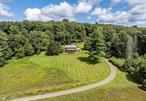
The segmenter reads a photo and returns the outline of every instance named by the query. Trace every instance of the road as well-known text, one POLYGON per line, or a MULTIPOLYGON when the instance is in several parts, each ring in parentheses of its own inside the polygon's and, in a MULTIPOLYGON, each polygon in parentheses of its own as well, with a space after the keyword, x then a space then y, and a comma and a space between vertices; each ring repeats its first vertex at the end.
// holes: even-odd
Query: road
POLYGON ((75 88, 68 90, 60 91, 52 93, 45 94, 32 96, 28 97, 24 97, 11 100, 12 101, 31 101, 41 99, 55 97, 69 94, 76 93, 89 90, 95 88, 100 87, 110 82, 116 77, 116 72, 117 74, 116 69, 116 67, 110 63, 109 63, 107 59, 106 61, 109 66, 111 70, 111 72, 109 76, 105 79, 99 82, 92 84, 91 84, 84 86, 76 88, 75 88))

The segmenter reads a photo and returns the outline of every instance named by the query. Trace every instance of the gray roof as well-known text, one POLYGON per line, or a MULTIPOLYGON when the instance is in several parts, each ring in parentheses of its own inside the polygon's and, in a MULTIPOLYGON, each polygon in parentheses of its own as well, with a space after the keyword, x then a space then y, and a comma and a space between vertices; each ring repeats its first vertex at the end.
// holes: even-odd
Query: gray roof
POLYGON ((77 46, 75 45, 66 45, 65 48, 77 48, 77 46))

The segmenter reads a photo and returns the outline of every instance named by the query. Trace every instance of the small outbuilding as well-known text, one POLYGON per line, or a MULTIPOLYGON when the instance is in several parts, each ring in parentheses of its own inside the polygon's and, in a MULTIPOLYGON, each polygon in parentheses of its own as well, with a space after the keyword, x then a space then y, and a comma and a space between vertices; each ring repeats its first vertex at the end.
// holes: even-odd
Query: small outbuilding
POLYGON ((70 53, 79 51, 82 50, 75 45, 66 45, 64 49, 66 51, 64 52, 69 52, 70 53))

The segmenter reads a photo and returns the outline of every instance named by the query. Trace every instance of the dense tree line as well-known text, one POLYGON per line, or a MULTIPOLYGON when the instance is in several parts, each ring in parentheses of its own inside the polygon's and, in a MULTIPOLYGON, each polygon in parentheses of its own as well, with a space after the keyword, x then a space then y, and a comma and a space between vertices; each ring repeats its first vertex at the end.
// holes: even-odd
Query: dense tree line
MULTIPOLYGON (((89 51, 89 59, 92 61, 98 61, 99 57, 105 55, 105 57, 109 57, 113 56, 123 58, 127 58, 135 56, 143 56, 146 52, 146 28, 130 27, 118 26, 114 25, 94 24, 80 23, 74 22, 70 22, 66 19, 62 21, 54 21, 42 22, 38 21, 34 22, 29 21, 15 22, 0 22, 0 66, 2 66, 6 63, 8 59, 13 58, 11 57, 21 58, 25 56, 30 56, 35 54, 39 54, 42 51, 47 51, 47 55, 53 54, 57 54, 61 52, 62 52, 61 49, 60 44, 64 45, 67 44, 81 42, 85 42, 85 46, 84 48, 89 51), (59 52, 54 52, 55 48, 59 50, 59 52)), ((141 82, 145 82, 146 80, 145 79, 141 82)))
POLYGON ((86 32, 84 24, 77 23, 73 22, 69 22, 68 20, 64 20, 59 22, 52 21, 48 22, 42 22, 38 21, 34 22, 29 21, 17 22, 0 22, 0 66, 1 66, 6 63, 8 59, 13 58, 11 57, 21 58, 25 56, 30 56, 35 54, 39 54, 41 51, 45 51, 47 50, 49 45, 52 41, 56 41, 62 44, 67 44, 75 42, 83 42, 86 38, 86 32))
MULTIPOLYGON (((36 22, 27 21, 19 22, 0 22, 0 27, 1 45, 1 52, 0 50, 1 56, 1 61, 7 60, 7 58, 14 56, 18 58, 24 57, 25 56, 29 56, 34 54, 38 54, 42 51, 44 51, 49 48, 48 47, 49 43, 52 41, 56 41, 62 44, 66 44, 86 41, 85 44, 85 48, 90 48, 90 46, 91 42, 89 41, 96 39, 95 41, 101 41, 97 39, 97 38, 103 35, 104 50, 106 57, 114 56, 119 57, 127 57, 127 47, 128 47, 127 43, 130 37, 134 38, 136 35, 137 41, 137 45, 136 50, 137 54, 142 55, 146 54, 146 29, 142 28, 128 27, 109 25, 95 24, 85 24, 73 22, 69 22, 66 18, 65 20, 56 22, 55 21, 43 22, 38 21, 36 22), (3 48, 7 48, 8 56, 7 55, 5 59, 3 55, 2 56, 4 50, 2 50, 3 48), (95 34, 100 34, 98 35, 93 35, 95 34), (6 45, 3 44, 8 44, 6 45)), ((3 63, 2 61, 1 64, 3 63)))
POLYGON ((0 32, 0 66, 4 66, 2 65, 7 62, 5 61, 10 58, 12 54, 12 51, 10 47, 9 48, 8 39, 8 35, 5 33, 1 31, 0 32))
POLYGON ((101 30, 100 30, 96 28, 94 30, 90 35, 85 43, 84 48, 85 49, 89 51, 89 60, 93 60, 91 61, 96 62, 98 61, 100 56, 101 56, 101 53, 105 53, 105 57, 110 57, 114 56, 118 58, 125 58, 126 60, 124 64, 121 68, 124 71, 130 74, 133 79, 137 82, 141 84, 142 84, 142 88, 146 90, 146 55, 143 54, 146 54, 146 29, 138 28, 127 28, 116 26, 103 26, 99 28, 103 29, 101 30), (104 35, 104 39, 103 37, 102 35, 104 35))
POLYGON ((141 84, 142 84, 142 88, 146 90, 146 55, 139 57, 135 57, 127 58, 122 68, 123 71, 127 72, 132 76, 135 81, 141 84))

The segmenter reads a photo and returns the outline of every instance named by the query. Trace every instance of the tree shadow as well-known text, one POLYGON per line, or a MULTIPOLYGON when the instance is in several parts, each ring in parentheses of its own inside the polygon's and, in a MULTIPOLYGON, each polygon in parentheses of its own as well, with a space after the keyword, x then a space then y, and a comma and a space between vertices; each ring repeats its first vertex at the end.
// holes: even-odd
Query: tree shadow
POLYGON ((146 90, 146 88, 143 88, 141 83, 136 80, 135 79, 131 74, 127 74, 126 77, 128 80, 138 85, 136 86, 143 91, 145 92, 146 90))
POLYGON ((133 76, 134 75, 128 74, 126 76, 127 80, 128 80, 134 83, 140 85, 138 84, 142 84, 136 80, 133 76))
POLYGON ((138 88, 144 92, 145 94, 146 92, 146 88, 143 88, 143 87, 139 85, 138 88))
POLYGON ((85 63, 94 65, 98 63, 99 62, 94 62, 89 60, 88 57, 78 57, 79 60, 83 62, 87 62, 85 63))

